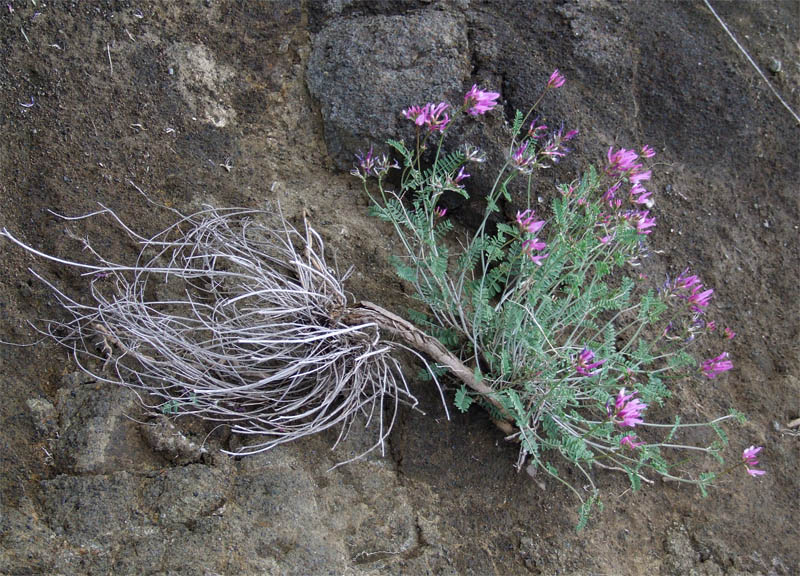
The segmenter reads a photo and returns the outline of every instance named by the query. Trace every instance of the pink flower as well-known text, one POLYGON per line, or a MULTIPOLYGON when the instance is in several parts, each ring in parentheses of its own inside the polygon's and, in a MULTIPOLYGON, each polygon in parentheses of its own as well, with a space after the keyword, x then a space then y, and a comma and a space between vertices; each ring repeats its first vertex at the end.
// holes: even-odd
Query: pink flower
POLYGON ((450 120, 449 115, 445 112, 449 107, 448 103, 442 102, 438 104, 427 103, 424 107, 416 106, 412 106, 407 109, 402 111, 403 116, 408 119, 413 121, 417 126, 427 125, 431 132, 436 131, 443 132, 450 120))
POLYGON ((636 223, 637 232, 642 235, 646 235, 652 233, 650 229, 656 225, 656 221, 654 217, 650 218, 647 217, 647 210, 643 217, 637 220, 636 223))
POLYGON ((706 322, 706 329, 711 332, 715 331, 716 327, 716 323, 713 321, 710 321, 706 322))
POLYGON ((688 297, 688 301, 692 310, 696 312, 703 312, 707 307, 713 294, 714 290, 710 289, 703 290, 704 286, 700 284, 693 287, 690 296, 688 297))
MULTIPOLYGON (((522 243, 522 252, 528 255, 534 264, 538 266, 542 266, 543 260, 547 258, 550 254, 536 254, 545 248, 546 248, 547 244, 537 238, 533 238, 527 240, 522 243)), ((538 231, 544 224, 544 222, 533 222, 532 212, 527 218, 525 215, 532 211, 528 210, 523 213, 518 213, 518 223, 522 217, 527 219, 522 221, 528 223, 529 226, 538 231)))
POLYGON ((434 208, 434 215, 438 218, 442 218, 446 215, 447 211, 447 209, 438 206, 434 208))
POLYGON ((534 211, 530 209, 528 209, 523 212, 518 211, 516 217, 516 221, 518 225, 523 232, 527 232, 533 235, 537 234, 545 224, 545 220, 535 220, 534 211))
POLYGON ((522 246, 524 251, 528 252, 533 251, 539 251, 543 250, 547 246, 545 242, 543 242, 537 238, 533 238, 535 239, 530 239, 525 241, 522 246))
POLYGON ((656 152, 648 145, 644 145, 641 150, 641 156, 647 158, 651 158, 655 156, 656 152))
POLYGON ((637 441, 635 435, 627 435, 620 440, 620 445, 625 445, 631 448, 631 449, 635 449, 645 444, 646 443, 637 441))
POLYGON ((616 398, 613 414, 609 406, 607 409, 609 416, 613 421, 621 426, 630 427, 634 427, 638 424, 643 423, 641 413, 647 408, 647 404, 642 403, 639 399, 633 397, 638 393, 635 391, 630 394, 625 394, 625 388, 621 388, 616 398))
POLYGON ((631 174, 629 179, 631 184, 635 186, 635 185, 639 184, 643 181, 649 180, 652 176, 652 172, 653 171, 649 170, 645 172, 638 172, 631 174))
POLYGON ((731 370, 733 367, 732 361, 728 360, 728 352, 724 352, 714 358, 702 362, 701 369, 702 373, 709 379, 714 379, 719 374, 726 371, 731 370))
POLYGON ((575 360, 575 371, 581 376, 590 376, 594 374, 595 369, 600 367, 605 363, 605 359, 594 362, 595 354, 591 349, 584 347, 584 348, 575 360))
POLYGON ((732 340, 736 335, 736 334, 731 328, 727 327, 724 330, 725 337, 730 340, 732 340))
POLYGON ((417 106, 412 106, 402 111, 403 116, 407 119, 411 120, 418 126, 424 125, 428 117, 429 105, 423 107, 417 106))
POLYGON ((638 185, 631 189, 631 201, 635 204, 640 204, 645 205, 651 208, 654 202, 651 199, 652 193, 640 187, 637 188, 638 185))
POLYGON ((547 258, 549 255, 549 253, 543 254, 535 255, 531 253, 530 257, 533 263, 537 266, 542 266, 543 262, 543 260, 547 258))
POLYGON ((498 93, 478 90, 477 85, 475 85, 465 94, 465 106, 467 109, 467 113, 473 116, 481 115, 493 109, 497 104, 497 100, 501 94, 498 93))
POLYGON ((613 147, 610 147, 607 154, 608 165, 606 171, 613 174, 619 174, 636 169, 641 169, 641 164, 634 164, 638 158, 637 154, 631 150, 621 148, 615 152, 613 151, 613 147))
POLYGON ((427 118, 425 123, 429 128, 431 132, 436 131, 443 132, 450 120, 449 115, 445 112, 449 107, 448 103, 443 102, 435 105, 428 103, 425 107, 428 109, 427 118))
POLYGON ((546 124, 536 125, 537 120, 534 120, 531 125, 528 131, 528 135, 533 139, 538 139, 544 136, 548 128, 546 124))
POLYGON ((559 88, 564 85, 565 81, 564 76, 560 73, 558 69, 555 69, 551 75, 549 79, 547 84, 547 88, 559 88))
POLYGON ((675 287, 685 289, 691 289, 701 284, 699 277, 696 275, 689 275, 689 268, 687 268, 675 279, 675 287))
POLYGON ((599 239, 602 245, 603 244, 608 244, 614 237, 614 235, 607 235, 599 239))
POLYGON ((758 453, 763 450, 763 447, 750 446, 750 447, 744 450, 742 454, 742 459, 748 474, 754 477, 764 475, 766 472, 762 470, 755 469, 754 467, 759 465, 757 458, 758 453))
POLYGON ((656 221, 654 217, 649 217, 649 211, 630 211, 623 217, 636 227, 637 232, 641 235, 646 235, 652 232, 651 228, 652 228, 656 225, 656 221))

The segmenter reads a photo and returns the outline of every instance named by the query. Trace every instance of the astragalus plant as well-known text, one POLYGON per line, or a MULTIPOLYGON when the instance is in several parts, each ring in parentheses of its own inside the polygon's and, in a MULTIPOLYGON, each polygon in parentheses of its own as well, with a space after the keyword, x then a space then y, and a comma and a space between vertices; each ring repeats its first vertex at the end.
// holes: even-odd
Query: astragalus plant
POLYGON ((578 131, 550 128, 534 114, 540 98, 564 84, 564 78, 556 69, 538 101, 527 114, 517 111, 510 129, 510 142, 490 190, 468 190, 470 171, 487 169, 482 152, 469 144, 444 146, 451 127, 460 121, 472 122, 495 107, 500 94, 472 87, 457 106, 444 102, 411 106, 401 112, 414 126, 416 136, 409 145, 399 140, 387 141, 397 159, 369 152, 358 154, 352 173, 362 181, 376 217, 390 225, 401 249, 393 260, 398 276, 411 285, 418 304, 407 312, 417 327, 443 344, 472 371, 471 379, 491 391, 479 394, 464 378, 455 395, 455 405, 464 412, 474 404, 483 407, 519 447, 518 466, 534 474, 541 470, 570 487, 582 501, 580 527, 598 496, 593 468, 616 470, 627 475, 634 490, 656 477, 695 484, 704 492, 716 474, 706 471, 708 457, 719 459, 728 438, 719 424, 738 415, 734 413, 704 422, 650 421, 647 407, 666 405, 672 388, 697 385, 733 368, 726 352, 699 363, 691 352, 700 341, 716 337, 715 348, 734 336, 730 328, 717 330, 709 315, 713 291, 688 269, 654 287, 640 270, 642 260, 650 255, 646 240, 656 227, 653 192, 646 188, 653 175, 648 163, 656 154, 647 144, 636 150, 610 148, 602 165, 558 186, 549 208, 536 202, 542 192, 533 189, 533 172, 550 167, 566 154, 578 131), (486 207, 480 224, 472 231, 456 227, 442 201, 449 195, 468 196, 479 193, 486 207), (712 430, 702 446, 685 439, 687 427, 712 430), (563 461, 583 475, 577 483, 567 482, 563 461), (502 205, 516 207, 515 217, 506 217, 502 205))

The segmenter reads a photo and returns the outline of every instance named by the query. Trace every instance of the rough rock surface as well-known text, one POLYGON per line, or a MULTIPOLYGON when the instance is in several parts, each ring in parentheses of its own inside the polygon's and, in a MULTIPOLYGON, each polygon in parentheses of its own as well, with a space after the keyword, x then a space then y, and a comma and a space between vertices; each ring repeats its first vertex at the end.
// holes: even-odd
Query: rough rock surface
MULTIPOLYGON (((568 84, 538 107, 548 122, 582 130, 574 154, 535 182, 543 198, 614 146, 654 145, 658 152, 654 278, 689 264, 700 269, 738 335, 729 347, 737 369, 705 386, 679 388, 668 409, 689 420, 740 409, 751 419, 731 432, 730 458, 750 443, 763 445, 766 476, 758 480, 732 473, 707 498, 669 483, 630 493, 625 479, 597 472, 607 506, 581 534, 574 534, 575 502, 567 490, 513 470, 516 447, 506 444, 486 416, 475 410, 446 421, 437 394, 423 382, 411 381, 426 414, 402 409, 385 454, 333 469, 374 441, 357 425, 346 442, 331 453, 336 434, 327 434, 240 461, 218 454, 233 441, 211 425, 180 419, 174 430, 155 421, 141 425, 138 404, 128 392, 76 377, 72 357, 51 343, 25 348, 0 346, 0 573, 9 575, 416 574, 611 574, 786 575, 800 573, 797 496, 800 491, 798 436, 786 423, 800 417, 800 382, 797 223, 800 219, 797 191, 800 130, 701 3, 583 1, 515 2, 325 0, 253 2, 32 3, 13 0, 0 14, 0 223, 43 250, 62 257, 88 258, 64 227, 123 262, 137 249, 103 218, 65 224, 50 213, 83 214, 108 204, 143 233, 156 233, 173 215, 146 204, 130 181, 164 205, 185 211, 204 203, 258 207, 277 202, 290 219, 308 213, 343 267, 356 266, 349 287, 357 295, 402 312, 408 300, 388 263, 393 245, 389 231, 369 217, 357 185, 344 173, 354 152, 406 125, 399 111, 411 103, 444 98, 456 103, 473 82, 502 93, 503 107, 469 135, 489 146, 499 141, 515 108, 528 106, 554 67, 566 74, 568 84)), ((800 9, 795 1, 711 2, 793 108, 800 109, 800 9)), ((30 256, 4 242, 0 244, 0 341, 28 342, 35 338, 26 321, 63 316, 49 292, 26 271, 31 267, 68 293, 83 299, 87 281, 74 271, 30 256)), ((476 172, 469 190, 480 197, 487 177, 476 172)), ((457 216, 469 225, 469 204, 457 216)))
POLYGON ((400 126, 408 123, 400 113, 399 103, 406 107, 457 95, 469 74, 468 46, 466 25, 463 15, 454 12, 431 9, 392 17, 381 15, 334 19, 315 36, 309 61, 307 82, 311 93, 319 102, 324 125, 327 149, 339 168, 346 169, 352 165, 354 151, 374 145, 382 146, 386 139, 398 136, 400 126))

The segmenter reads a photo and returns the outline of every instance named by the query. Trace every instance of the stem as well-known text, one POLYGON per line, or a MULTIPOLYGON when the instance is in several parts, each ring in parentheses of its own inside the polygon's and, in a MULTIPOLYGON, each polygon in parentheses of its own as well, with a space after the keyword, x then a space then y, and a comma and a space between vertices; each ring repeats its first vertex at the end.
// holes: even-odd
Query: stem
POLYGON ((494 397, 494 390, 481 382, 476 378, 474 373, 436 339, 426 334, 406 320, 375 304, 365 301, 360 301, 356 307, 348 310, 342 318, 346 323, 361 324, 368 322, 376 324, 383 330, 402 340, 413 349, 425 354, 441 365, 445 366, 470 389, 486 398, 487 401, 497 408, 504 418, 503 420, 495 420, 495 424, 506 434, 512 434, 514 429, 511 423, 512 417, 508 415, 504 407, 494 397))

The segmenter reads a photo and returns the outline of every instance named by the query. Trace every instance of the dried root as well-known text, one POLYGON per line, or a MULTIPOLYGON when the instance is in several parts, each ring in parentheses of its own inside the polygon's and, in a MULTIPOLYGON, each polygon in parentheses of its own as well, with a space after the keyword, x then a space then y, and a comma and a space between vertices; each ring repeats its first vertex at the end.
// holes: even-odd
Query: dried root
POLYGON ((347 313, 348 301, 343 285, 348 274, 340 275, 326 263, 322 239, 307 223, 298 231, 280 215, 249 209, 206 209, 188 216, 178 214, 177 223, 148 239, 126 226, 111 209, 104 209, 83 217, 110 216, 141 248, 133 266, 111 262, 84 243, 97 262, 90 264, 57 258, 30 248, 4 229, 0 234, 34 254, 84 270, 89 279, 90 304, 82 304, 42 278, 72 317, 69 322, 49 322, 42 331, 71 350, 79 366, 98 380, 133 387, 151 411, 160 415, 193 415, 229 426, 235 434, 259 436, 257 442, 244 444, 235 454, 252 454, 334 427, 341 427, 340 441, 360 414, 379 429, 373 449, 382 446, 391 429, 399 402, 417 404, 392 353, 404 345, 383 339, 376 319, 347 313))

